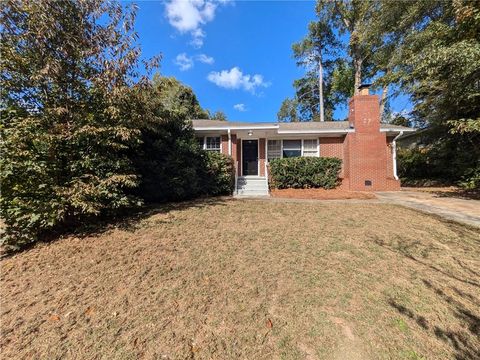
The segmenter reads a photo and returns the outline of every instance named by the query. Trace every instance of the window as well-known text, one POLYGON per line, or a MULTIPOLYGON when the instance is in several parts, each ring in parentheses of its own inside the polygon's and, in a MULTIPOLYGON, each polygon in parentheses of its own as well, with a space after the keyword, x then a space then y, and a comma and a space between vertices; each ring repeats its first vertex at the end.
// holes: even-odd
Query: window
POLYGON ((311 140, 303 140, 303 156, 306 157, 318 157, 317 140, 315 139, 311 140))
POLYGON ((280 158, 281 156, 281 140, 268 140, 267 153, 267 157, 268 161, 269 161, 276 158, 280 158))
POLYGON ((199 146, 203 149, 204 147, 204 137, 196 137, 196 141, 197 141, 199 146))
POLYGON ((302 141, 300 140, 283 140, 283 157, 286 158, 293 157, 297 157, 301 156, 302 152, 302 141))
POLYGON ((221 151, 221 142, 220 137, 206 137, 206 145, 205 149, 208 151, 222 152, 221 151))

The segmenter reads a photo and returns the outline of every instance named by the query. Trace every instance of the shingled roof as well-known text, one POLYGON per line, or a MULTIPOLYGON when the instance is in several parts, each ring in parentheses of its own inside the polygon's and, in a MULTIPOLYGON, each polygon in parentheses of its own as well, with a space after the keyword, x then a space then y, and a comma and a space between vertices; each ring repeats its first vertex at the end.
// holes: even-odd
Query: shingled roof
MULTIPOLYGON (((266 128, 277 129, 281 132, 286 131, 290 131, 301 132, 302 130, 309 131, 321 130, 344 131, 346 132, 352 129, 348 121, 335 121, 313 122, 257 122, 253 123, 247 122, 236 122, 216 120, 209 120, 198 119, 192 120, 192 124, 195 130, 210 129, 226 129, 245 129, 266 128)), ((415 129, 402 126, 387 124, 380 124, 380 129, 383 131, 390 131, 395 132, 406 131, 404 132, 414 131, 415 129)))

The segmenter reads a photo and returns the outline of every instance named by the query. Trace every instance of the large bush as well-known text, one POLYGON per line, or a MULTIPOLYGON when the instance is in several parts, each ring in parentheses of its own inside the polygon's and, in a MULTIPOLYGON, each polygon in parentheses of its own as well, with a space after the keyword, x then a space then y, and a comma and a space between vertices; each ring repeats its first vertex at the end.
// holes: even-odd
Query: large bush
POLYGON ((215 152, 208 152, 204 151, 203 161, 201 164, 204 168, 198 170, 202 174, 201 178, 202 194, 214 196, 221 195, 230 195, 233 193, 235 184, 235 171, 233 159, 229 156, 215 152))
POLYGON ((41 233, 63 225, 78 222, 84 217, 95 216, 135 205, 139 200, 127 194, 127 190, 137 185, 138 180, 126 150, 138 142, 139 132, 135 123, 138 119, 131 110, 131 88, 140 82, 137 68, 140 54, 134 42, 133 22, 135 10, 114 2, 63 1, 7 2, 2 4, 1 21, 1 118, 1 215, 6 225, 6 232, 1 241, 13 247, 35 241, 41 233))
POLYGON ((397 155, 398 173, 403 185, 412 185, 416 186, 423 185, 459 185, 468 189, 478 189, 478 170, 480 166, 480 131, 476 130, 469 133, 449 132, 449 128, 443 128, 437 127, 422 132, 422 137, 417 140, 419 144, 412 148, 399 148, 397 155))
POLYGON ((339 178, 338 178, 341 167, 341 160, 337 158, 331 158, 297 157, 289 158, 275 159, 270 161, 270 166, 271 186, 278 189, 293 188, 315 188, 334 189, 338 184, 339 178))
POLYGON ((140 178, 140 185, 132 192, 147 203, 153 203, 185 200, 200 196, 230 195, 233 191, 234 183, 233 161, 231 157, 218 153, 208 152, 200 148, 193 134, 193 129, 182 119, 169 118, 160 124, 154 129, 142 129, 142 142, 133 153, 134 163, 136 167, 136 171, 140 178))

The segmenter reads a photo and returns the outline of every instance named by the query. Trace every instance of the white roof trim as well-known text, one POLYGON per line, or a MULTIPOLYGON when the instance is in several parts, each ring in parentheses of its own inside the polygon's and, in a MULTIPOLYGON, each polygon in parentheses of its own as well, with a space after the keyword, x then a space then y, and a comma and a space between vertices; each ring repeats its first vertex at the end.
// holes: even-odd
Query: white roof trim
POLYGON ((353 129, 323 129, 325 130, 318 129, 312 129, 300 130, 294 129, 296 130, 280 130, 279 129, 278 134, 312 134, 333 133, 351 133, 356 131, 353 129))
POLYGON ((248 126, 237 127, 194 127, 194 130, 199 131, 206 130, 204 131, 224 130, 228 131, 229 130, 261 130, 270 129, 274 130, 279 128, 278 125, 276 126, 255 126, 247 127, 248 126))
POLYGON ((407 129, 389 128, 382 128, 381 127, 380 132, 414 132, 417 130, 415 129, 407 129))

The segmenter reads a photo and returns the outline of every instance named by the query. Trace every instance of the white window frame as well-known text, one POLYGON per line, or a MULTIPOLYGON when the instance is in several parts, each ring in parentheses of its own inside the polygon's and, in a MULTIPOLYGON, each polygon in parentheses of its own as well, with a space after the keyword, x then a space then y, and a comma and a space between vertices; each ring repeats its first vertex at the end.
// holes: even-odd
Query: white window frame
POLYGON ((204 150, 208 151, 212 151, 221 153, 222 151, 222 140, 221 136, 204 136, 203 147, 204 150), (219 148, 212 149, 208 149, 207 146, 207 138, 218 138, 219 140, 219 148))
POLYGON ((268 148, 268 141, 279 141, 280 143, 280 157, 278 158, 283 158, 283 140, 281 139, 269 139, 267 138, 265 139, 266 143, 266 159, 267 163, 269 161, 268 156, 269 153, 268 148))
POLYGON ((280 158, 283 158, 284 142, 284 140, 301 140, 301 157, 304 157, 304 141, 307 140, 315 140, 317 145, 317 149, 316 156, 310 156, 313 157, 320 157, 320 145, 319 138, 313 138, 315 139, 310 138, 304 139, 305 138, 297 139, 299 138, 291 139, 281 139, 269 138, 271 139, 266 138, 266 160, 268 163, 268 141, 271 140, 280 141, 280 158))
POLYGON ((304 142, 305 140, 310 141, 316 140, 316 155, 312 156, 308 156, 311 157, 319 157, 319 139, 317 138, 315 139, 302 139, 302 157, 305 157, 304 153, 305 149, 304 146, 304 142))

